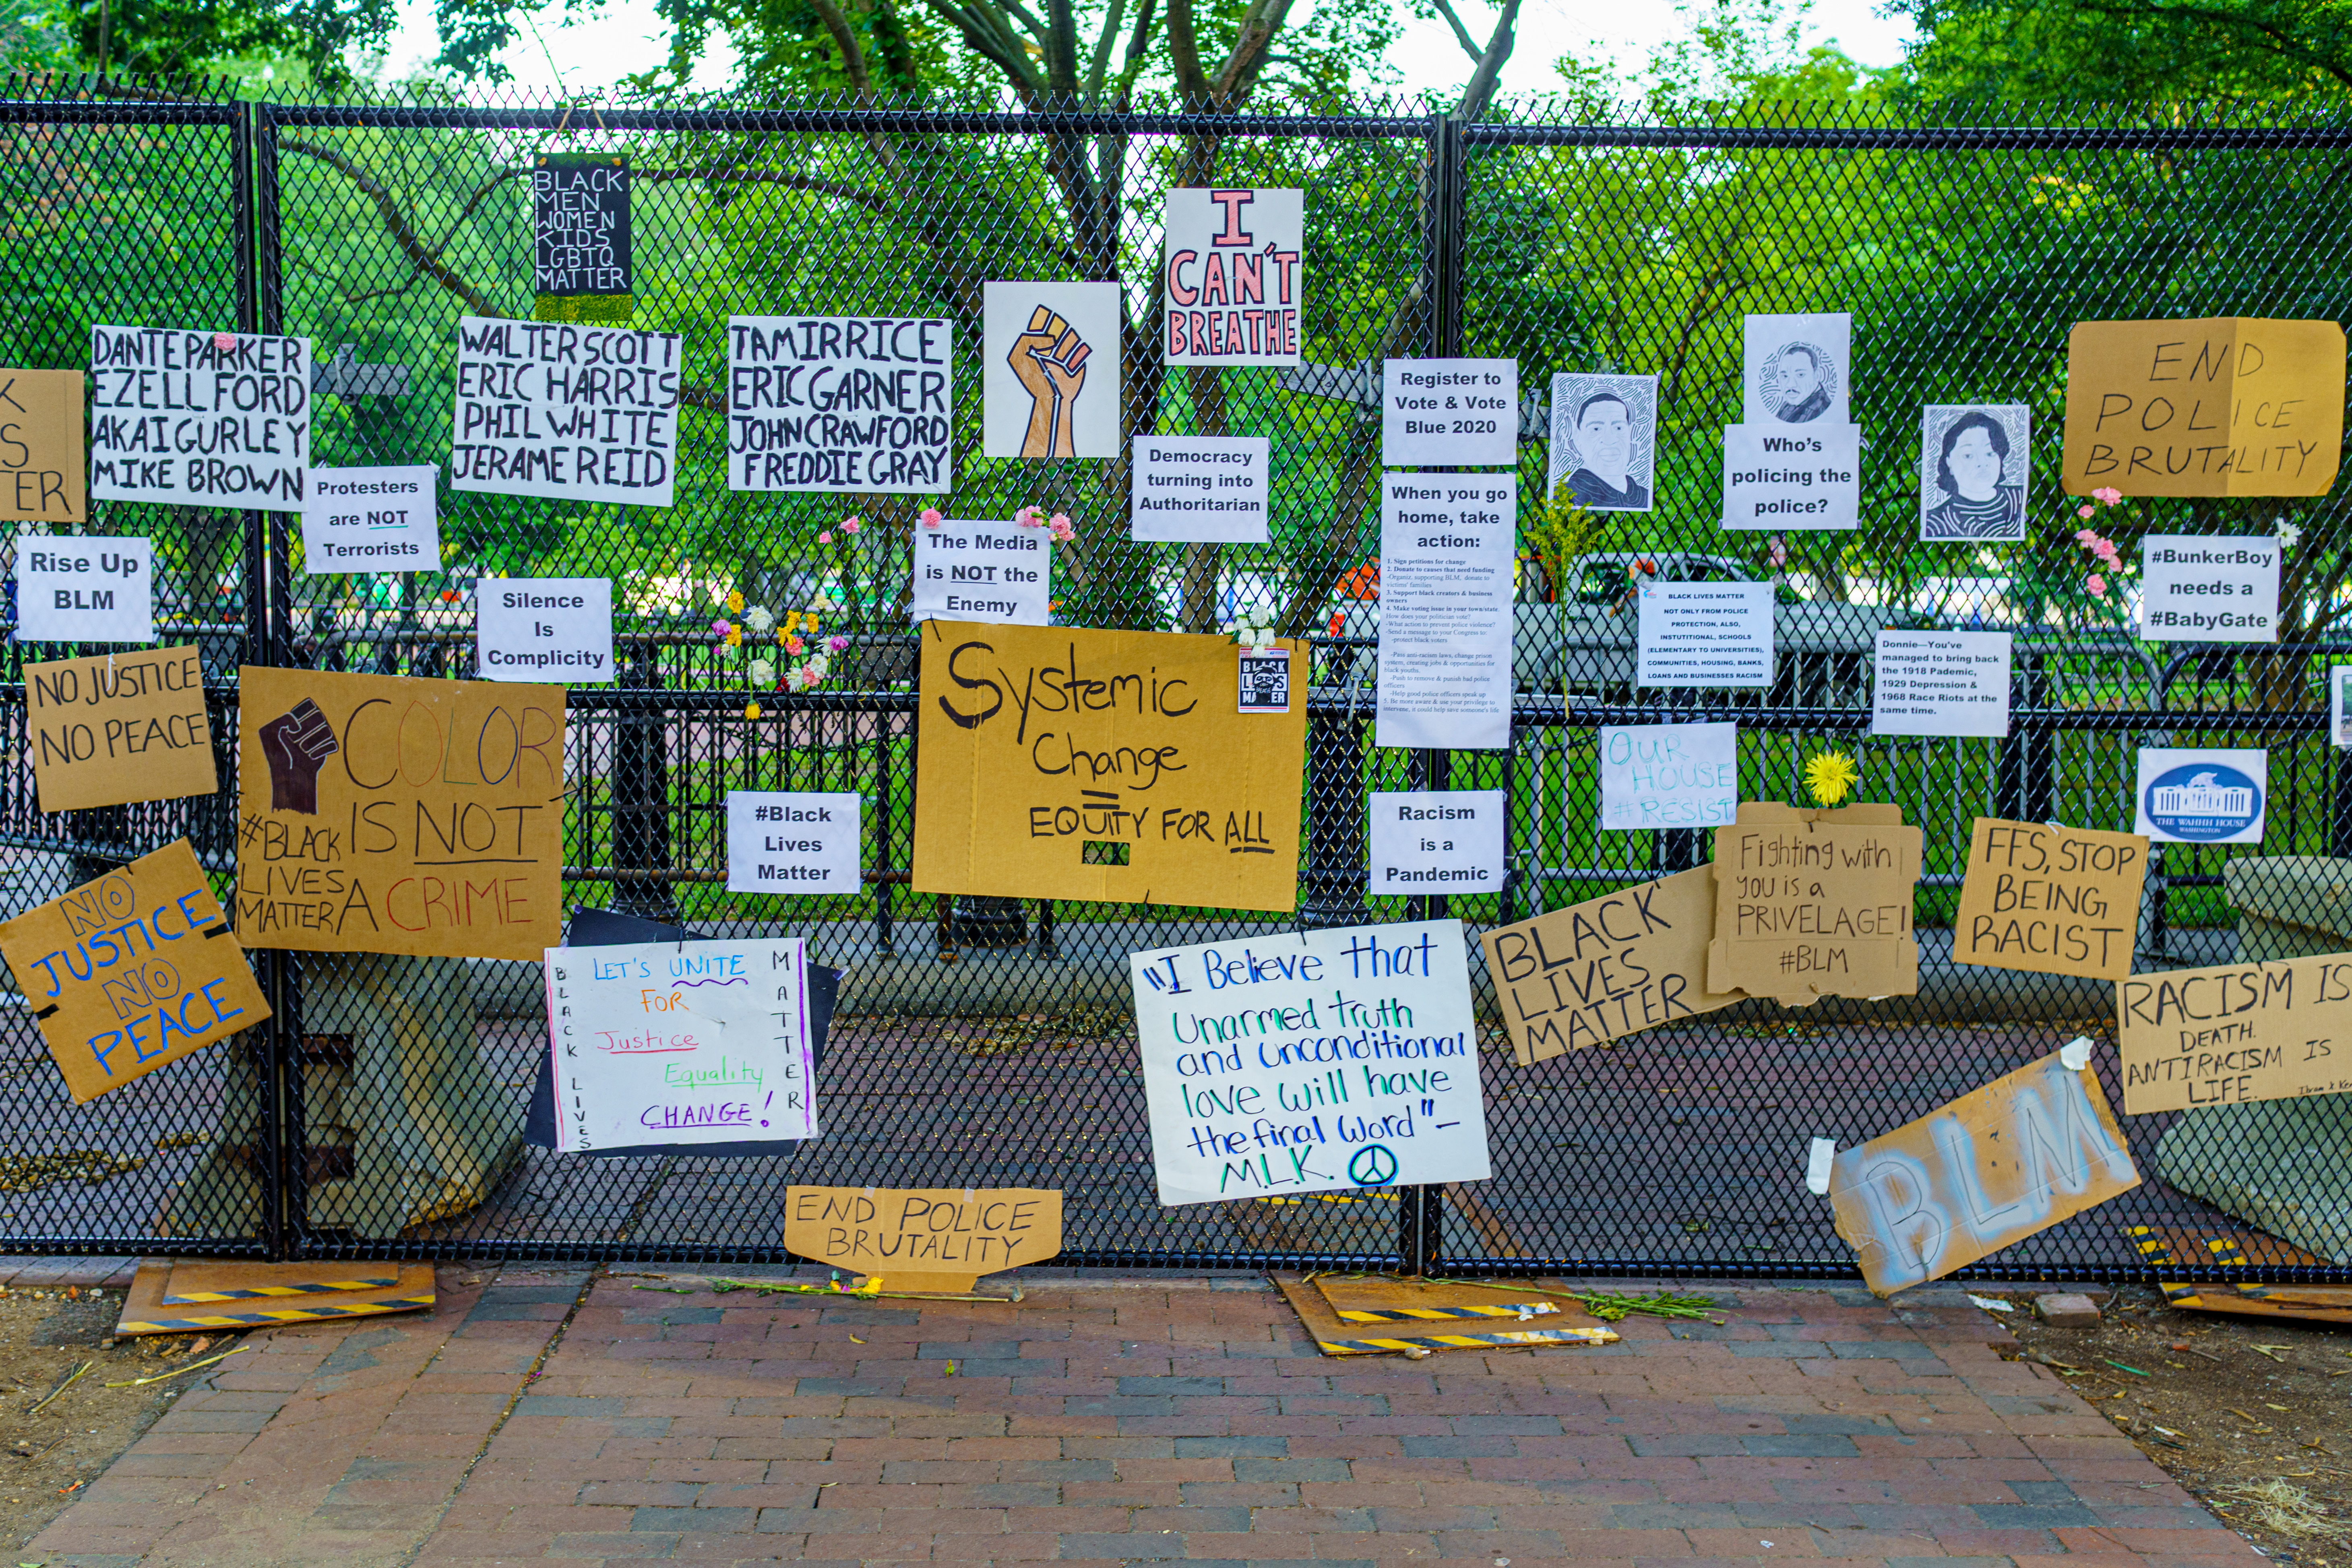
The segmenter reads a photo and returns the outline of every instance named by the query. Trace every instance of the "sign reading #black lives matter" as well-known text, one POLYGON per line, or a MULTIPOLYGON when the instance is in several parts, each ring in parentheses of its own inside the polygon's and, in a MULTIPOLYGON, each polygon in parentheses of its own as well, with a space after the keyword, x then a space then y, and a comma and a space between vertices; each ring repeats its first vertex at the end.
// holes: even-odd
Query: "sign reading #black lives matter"
POLYGON ((294 509, 301 503, 310 453, 310 354, 307 338, 97 325, 91 327, 90 498, 221 507, 294 509))
POLYGON ((951 323, 945 320, 819 317, 737 316, 729 319, 729 486, 737 490, 943 494, 951 488, 952 360, 951 323))
POLYGON ((681 335, 620 328, 466 317, 460 319, 451 472, 453 489, 668 508, 673 504, 681 353, 681 335))

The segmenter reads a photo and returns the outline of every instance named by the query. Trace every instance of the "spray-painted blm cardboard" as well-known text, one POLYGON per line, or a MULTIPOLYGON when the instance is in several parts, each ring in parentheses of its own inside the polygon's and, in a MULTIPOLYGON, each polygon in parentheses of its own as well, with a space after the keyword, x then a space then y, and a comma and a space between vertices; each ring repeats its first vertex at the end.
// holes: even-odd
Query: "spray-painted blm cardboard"
POLYGON ((1048 1259, 1061 1251, 1063 1194, 1055 1189, 905 1189, 793 1185, 786 1188, 785 1246, 802 1257, 865 1277, 878 1277, 891 1289, 969 1292, 981 1275, 1048 1259))
MULTIPOLYGON (((1305 704, 1286 713, 1236 711, 1234 645, 1219 637, 1007 626, 932 620, 922 626, 913 887, 921 891, 1206 906, 1289 912, 1297 901, 1305 704)), ((1305 650, 1284 642, 1295 682, 1304 680, 1305 650)))
POLYGON ((0 947, 78 1105, 271 1016, 240 946, 189 844, 183 838, 0 926, 0 947))
POLYGON ((89 494, 96 499, 293 510, 300 507, 310 453, 311 370, 309 340, 304 338, 101 325, 90 329, 89 494))
POLYGON ((1496 989, 1517 1061, 1522 1066, 1732 1005, 1742 994, 1710 992, 1706 984, 1707 950, 1715 916, 1715 890, 1710 868, 1701 867, 1483 933, 1482 940, 1490 980, 1496 989))
POLYGON ((85 378, 80 371, 0 369, 0 519, 68 523, 86 521, 86 461, 84 441, 85 378))
POLYGON ((1957 962, 2016 970, 2122 981, 2130 974, 2142 894, 2148 864, 2148 840, 2141 836, 1979 817, 1972 826, 1969 855, 1955 925, 1953 956, 1957 962))
POLYGON ((237 932, 251 947, 538 960, 562 938, 561 881, 565 752, 564 690, 560 686, 436 680, 247 667, 240 671, 237 932))
POLYGON ((1806 1005, 1823 995, 1874 997, 1916 994, 1918 953, 1912 925, 1913 896, 1922 861, 1921 832, 1902 823, 1899 805, 1864 803, 1829 810, 1803 809, 1772 802, 1742 802, 1734 826, 1715 830, 1716 915, 1707 971, 1709 990, 1771 996, 1788 1005, 1806 1005))
POLYGON ((215 793, 218 780, 198 648, 189 646, 25 665, 28 741, 41 809, 55 812, 215 793))
POLYGON ((1943 1276, 2140 1184, 2126 1143, 2093 1070, 2071 1069, 2053 1053, 1864 1144, 1835 1154, 1829 1192, 1837 1233, 1854 1247, 1869 1289, 1881 1296, 1943 1276))
POLYGON ((2213 318, 2162 321, 2080 322, 2070 331, 2063 481, 2069 494, 2112 487, 2132 497, 2315 496, 2327 493, 2337 472, 2342 441, 2346 368, 2346 333, 2334 321, 2213 318))
POLYGON ((2124 1068, 2126 1112, 2137 1114, 2206 1105, 2352 1091, 2352 954, 2331 954, 2266 963, 2162 972, 2127 979, 2117 984, 2118 1037, 2124 1068))

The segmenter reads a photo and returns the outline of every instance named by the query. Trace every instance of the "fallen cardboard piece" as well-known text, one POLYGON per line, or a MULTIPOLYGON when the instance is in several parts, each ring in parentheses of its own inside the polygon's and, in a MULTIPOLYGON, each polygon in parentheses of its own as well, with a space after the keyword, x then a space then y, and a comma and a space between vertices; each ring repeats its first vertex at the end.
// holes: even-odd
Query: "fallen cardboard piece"
POLYGON ((401 1284, 399 1265, 317 1261, 298 1263, 268 1264, 185 1258, 173 1262, 162 1303, 166 1306, 385 1289, 401 1284))
POLYGON ((870 1279, 877 1276, 893 1292, 962 1294, 971 1292, 980 1276, 1053 1258, 1062 1247, 1063 1194, 1058 1189, 902 1189, 791 1185, 786 1190, 785 1246, 804 1258, 870 1279))
MULTIPOLYGON (((121 1337, 221 1330, 238 1331, 298 1322, 344 1319, 430 1310, 436 1301, 433 1265, 425 1263, 398 1265, 394 1286, 308 1295, 285 1304, 264 1307, 226 1303, 173 1306, 165 1300, 175 1292, 172 1280, 179 1266, 173 1260, 143 1259, 125 1297, 121 1318, 112 1332, 121 1337)), ((216 1260, 193 1260, 205 1285, 215 1289, 241 1288, 223 1281, 235 1279, 238 1268, 252 1269, 252 1279, 268 1283, 276 1266, 226 1263, 216 1260)), ((384 1270, 362 1264, 355 1271, 372 1278, 384 1270)))
POLYGON ((1383 1278, 1312 1279, 1296 1273, 1276 1273, 1273 1279, 1324 1355, 1338 1356, 1462 1350, 1485 1351, 1558 1345, 1613 1343, 1621 1336, 1598 1323, 1573 1303, 1556 1304, 1557 1313, 1529 1314, 1527 1321, 1548 1326, 1508 1330, 1485 1327, 1497 1321, 1518 1321, 1522 1306, 1532 1306, 1537 1300, 1475 1287, 1383 1278))
POLYGON ((1900 805, 1869 802, 1829 809, 1801 808, 1776 802, 1741 802, 1735 826, 1715 829, 1715 916, 1706 967, 1707 990, 1772 997, 1787 1006, 1807 1006, 1823 996, 1880 997, 1917 994, 1918 948, 1913 930, 1913 901, 1922 862, 1922 830, 1903 824, 1900 805))
MULTIPOLYGON (((2262 1317, 2280 1317, 2352 1324, 2352 1286, 2286 1284, 2158 1283, 2168 1305, 2178 1308, 2262 1317)), ((2191 1263, 2228 1266, 2265 1265, 2325 1268, 2327 1261, 2275 1237, 2241 1233, 2213 1233, 2174 1227, 2131 1226, 2124 1229, 2144 1258, 2152 1264, 2191 1263)))

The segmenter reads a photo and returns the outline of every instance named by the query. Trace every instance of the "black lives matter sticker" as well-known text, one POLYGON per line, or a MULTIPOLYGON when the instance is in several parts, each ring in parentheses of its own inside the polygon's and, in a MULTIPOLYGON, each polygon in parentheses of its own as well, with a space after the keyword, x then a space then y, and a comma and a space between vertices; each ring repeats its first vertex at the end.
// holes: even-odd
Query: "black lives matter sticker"
POLYGON ((1264 653, 1244 650, 1239 657, 1238 709, 1239 712, 1287 713, 1291 707, 1291 658, 1287 650, 1276 649, 1264 653))

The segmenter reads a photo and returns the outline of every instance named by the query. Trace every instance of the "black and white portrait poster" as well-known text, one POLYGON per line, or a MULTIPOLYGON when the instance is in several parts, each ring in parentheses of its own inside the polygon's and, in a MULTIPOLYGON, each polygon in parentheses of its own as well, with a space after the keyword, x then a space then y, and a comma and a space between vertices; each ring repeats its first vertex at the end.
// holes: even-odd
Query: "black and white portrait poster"
POLYGON ((453 416, 452 489, 668 508, 673 504, 681 354, 680 334, 569 323, 461 317, 453 416))
POLYGON ((2031 411, 2025 405, 1930 405, 1924 407, 1920 460, 1921 515, 1918 537, 1923 541, 2021 542, 2025 537, 2025 504, 2029 461, 2031 411))
POLYGON ((1118 457, 1120 449, 1120 294, 1116 282, 990 281, 983 284, 983 456, 992 458, 1092 458, 1118 457))
POLYGON ((1851 315, 1846 313, 1794 315, 1748 315, 1745 320, 1743 422, 1749 425, 1842 426, 1852 423, 1850 387, 1851 315))
POLYGON ((1654 506, 1656 376, 1559 373, 1551 382, 1549 491, 1557 494, 1564 485, 1575 502, 1589 510, 1647 512, 1654 506))
POLYGON ((730 316, 728 324, 728 483, 731 490, 942 494, 951 489, 951 322, 942 319, 730 316))
POLYGON ((310 340, 304 338, 94 324, 90 330, 89 498, 252 509, 299 510, 303 501, 311 424, 310 340))

